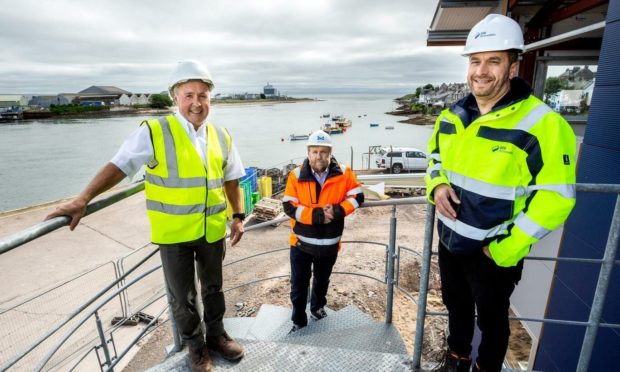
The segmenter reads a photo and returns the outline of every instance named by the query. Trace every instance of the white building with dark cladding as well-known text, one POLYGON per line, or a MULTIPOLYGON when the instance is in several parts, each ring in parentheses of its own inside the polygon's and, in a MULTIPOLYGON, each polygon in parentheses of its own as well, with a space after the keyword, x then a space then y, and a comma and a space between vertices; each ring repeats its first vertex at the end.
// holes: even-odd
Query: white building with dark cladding
POLYGON ((279 96, 279 93, 277 89, 272 85, 268 83, 267 84, 263 89, 263 93, 265 96, 267 98, 279 96))

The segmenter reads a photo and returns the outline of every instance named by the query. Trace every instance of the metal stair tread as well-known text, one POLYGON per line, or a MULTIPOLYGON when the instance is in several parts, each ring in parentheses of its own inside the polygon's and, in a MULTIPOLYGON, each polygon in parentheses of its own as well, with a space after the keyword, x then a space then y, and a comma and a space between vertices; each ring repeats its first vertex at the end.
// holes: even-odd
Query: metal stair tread
POLYGON ((231 337, 235 339, 248 339, 248 333, 251 328, 255 323, 256 317, 237 317, 233 318, 223 318, 224 328, 231 337))
MULTIPOLYGON (((405 354, 397 354, 370 352, 361 353, 354 350, 305 345, 289 344, 279 342, 259 340, 239 340, 245 348, 245 356, 237 363, 226 361, 216 353, 213 356, 215 371, 311 371, 389 371, 409 371, 409 357, 405 354)), ((174 355, 159 365, 148 370, 150 372, 161 372, 165 371, 184 372, 191 370, 186 350, 174 355)))
MULTIPOLYGON (((353 305, 349 305, 337 311, 326 309, 328 316, 318 321, 315 321, 309 318, 308 326, 301 329, 293 334, 297 336, 302 336, 331 331, 349 329, 364 325, 370 324, 374 321, 369 315, 363 312, 353 305)), ((292 322, 288 321, 273 331, 266 339, 276 341, 286 338, 292 326, 292 322)))
POLYGON ((262 304, 255 318, 254 323, 247 332, 247 339, 254 340, 260 340, 264 339, 283 324, 289 321, 291 312, 290 308, 283 307, 269 304, 262 304))
MULTIPOLYGON (((319 333, 299 334, 296 332, 280 340, 283 343, 313 345, 335 348, 339 348, 357 350, 371 352, 402 354, 407 352, 406 347, 398 331, 393 325, 377 322, 346 329, 336 329, 319 333)), ((322 320, 316 323, 324 322, 322 320)))

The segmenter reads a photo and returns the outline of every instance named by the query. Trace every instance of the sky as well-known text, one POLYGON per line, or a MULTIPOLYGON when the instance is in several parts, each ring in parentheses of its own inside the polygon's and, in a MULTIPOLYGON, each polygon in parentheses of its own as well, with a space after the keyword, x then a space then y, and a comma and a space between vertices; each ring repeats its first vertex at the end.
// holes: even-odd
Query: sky
POLYGON ((463 47, 426 47, 426 36, 437 4, 437 0, 260 0, 146 1, 20 0, 0 8, 0 94, 44 94, 75 93, 92 85, 111 85, 136 93, 151 93, 165 90, 173 67, 179 60, 194 59, 203 62, 211 72, 215 83, 215 93, 258 93, 268 81, 284 94, 293 95, 335 93, 408 93, 427 83, 465 82, 466 60, 458 54, 463 47))

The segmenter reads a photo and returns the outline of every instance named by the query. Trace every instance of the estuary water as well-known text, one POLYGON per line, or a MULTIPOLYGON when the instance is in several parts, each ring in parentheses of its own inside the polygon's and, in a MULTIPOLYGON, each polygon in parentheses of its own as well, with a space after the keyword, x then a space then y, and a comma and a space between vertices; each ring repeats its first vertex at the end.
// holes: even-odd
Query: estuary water
MULTIPOLYGON (((321 127, 328 119, 321 118, 322 114, 341 115, 351 119, 353 124, 345 133, 332 136, 335 157, 340 161, 357 169, 368 166, 368 157, 361 154, 368 152, 368 148, 375 145, 390 146, 416 147, 424 150, 432 131, 432 127, 397 123, 403 118, 384 114, 395 109, 394 96, 382 95, 369 96, 363 95, 327 95, 314 97, 319 100, 290 103, 235 105, 212 105, 209 117, 210 122, 228 128, 240 152, 244 165, 263 168, 280 167, 292 160, 298 163, 306 154, 305 141, 289 141, 289 134, 307 134, 321 127), (379 123, 380 127, 370 127, 369 123, 379 123), (386 130, 385 126, 393 126, 394 130, 386 130)), ((77 195, 94 175, 115 153, 124 140, 143 120, 151 117, 133 116, 90 119, 53 119, 0 123, 0 212, 34 205, 77 195)))

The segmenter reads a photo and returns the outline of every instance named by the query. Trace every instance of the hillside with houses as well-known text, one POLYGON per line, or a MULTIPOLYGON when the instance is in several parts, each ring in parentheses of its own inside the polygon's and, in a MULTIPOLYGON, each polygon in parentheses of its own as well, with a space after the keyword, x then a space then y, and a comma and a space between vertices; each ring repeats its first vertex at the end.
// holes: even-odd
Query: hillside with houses
MULTIPOLYGON (((543 100, 553 109, 565 116, 585 114, 588 112, 596 79, 596 72, 591 70, 589 66, 570 66, 557 76, 546 78, 543 100)), ((434 121, 435 117, 445 108, 449 107, 471 92, 466 83, 443 83, 438 85, 427 84, 417 88, 415 92, 395 99, 399 106, 396 110, 388 113, 394 115, 408 116, 408 118, 400 122, 415 124, 428 124, 434 121)))

